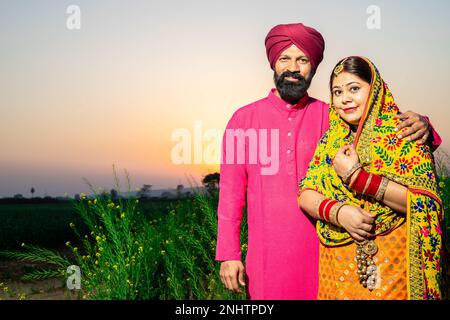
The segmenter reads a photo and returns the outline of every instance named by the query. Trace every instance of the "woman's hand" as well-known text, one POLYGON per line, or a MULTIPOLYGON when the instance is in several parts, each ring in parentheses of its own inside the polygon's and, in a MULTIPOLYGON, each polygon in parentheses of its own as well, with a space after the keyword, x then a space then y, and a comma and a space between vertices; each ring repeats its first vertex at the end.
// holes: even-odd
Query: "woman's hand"
POLYGON ((362 241, 370 238, 374 236, 375 214, 372 214, 358 207, 349 205, 345 205, 339 210, 337 218, 338 222, 342 225, 353 238, 358 241, 362 241))
POLYGON ((338 176, 342 178, 353 166, 359 162, 359 158, 353 145, 347 145, 340 148, 336 154, 333 160, 333 166, 338 176))

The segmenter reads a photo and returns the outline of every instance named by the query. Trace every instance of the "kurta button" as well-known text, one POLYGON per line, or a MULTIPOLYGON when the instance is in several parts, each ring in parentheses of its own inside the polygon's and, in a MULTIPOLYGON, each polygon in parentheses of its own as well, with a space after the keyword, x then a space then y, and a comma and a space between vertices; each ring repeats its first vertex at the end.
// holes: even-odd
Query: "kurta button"
POLYGON ((291 131, 290 133, 289 131, 287 135, 290 137, 292 135, 291 131))
POLYGON ((287 151, 287 154, 290 154, 291 152, 291 150, 289 148, 287 151))
POLYGON ((287 103, 286 108, 290 108, 291 106, 292 105, 288 104, 287 103))
POLYGON ((290 121, 293 119, 290 117, 287 119, 290 121))

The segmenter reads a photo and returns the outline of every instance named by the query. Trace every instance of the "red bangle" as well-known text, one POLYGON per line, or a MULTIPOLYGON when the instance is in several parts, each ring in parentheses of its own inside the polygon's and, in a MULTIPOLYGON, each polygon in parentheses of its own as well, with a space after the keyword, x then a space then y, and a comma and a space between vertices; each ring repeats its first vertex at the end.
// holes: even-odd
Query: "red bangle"
POLYGON ((382 177, 381 176, 369 173, 364 170, 361 169, 352 186, 350 188, 358 193, 366 195, 373 197, 375 197, 380 187, 382 181, 382 177), (366 189, 366 183, 370 183, 369 184, 366 189))
POLYGON ((325 219, 324 216, 324 208, 326 205, 330 200, 329 199, 325 199, 320 203, 318 213, 319 213, 319 217, 323 220, 325 219))
POLYGON ((372 174, 372 179, 366 194, 374 198, 379 188, 382 181, 382 177, 378 175, 372 174))
POLYGON ((361 169, 360 173, 357 178, 354 184, 353 189, 355 191, 359 193, 362 193, 364 189, 368 179, 369 179, 370 175, 369 173, 362 169, 361 169))
POLYGON ((330 200, 332 201, 329 201, 325 207, 325 220, 329 222, 330 222, 330 215, 332 207, 337 203, 339 202, 335 200, 330 200))
POLYGON ((338 201, 330 199, 325 199, 320 203, 318 212, 319 216, 322 220, 330 221, 330 215, 331 209, 338 201))
POLYGON ((362 168, 356 173, 356 177, 353 179, 350 178, 350 182, 349 187, 350 188, 352 189, 359 176, 363 170, 362 168))

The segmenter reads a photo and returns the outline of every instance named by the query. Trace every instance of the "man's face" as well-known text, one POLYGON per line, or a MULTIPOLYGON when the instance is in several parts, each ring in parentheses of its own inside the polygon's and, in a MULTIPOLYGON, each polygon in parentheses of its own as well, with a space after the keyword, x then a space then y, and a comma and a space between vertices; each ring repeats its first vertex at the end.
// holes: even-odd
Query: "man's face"
POLYGON ((312 69, 309 58, 299 49, 293 45, 282 52, 275 64, 274 69, 275 69, 274 80, 277 90, 282 99, 292 104, 296 104, 306 93, 310 85, 313 74, 311 73, 312 69))

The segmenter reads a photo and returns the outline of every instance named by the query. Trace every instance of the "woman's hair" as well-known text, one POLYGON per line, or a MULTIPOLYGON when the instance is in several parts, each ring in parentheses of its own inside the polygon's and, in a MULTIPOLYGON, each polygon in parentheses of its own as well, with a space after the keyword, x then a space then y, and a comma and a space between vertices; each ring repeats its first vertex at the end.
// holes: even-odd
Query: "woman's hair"
POLYGON ((335 77, 336 77, 335 72, 336 69, 341 63, 343 68, 341 72, 347 72, 357 76, 366 82, 370 84, 372 79, 372 73, 371 68, 367 61, 360 57, 352 56, 347 58, 340 60, 333 69, 330 78, 330 91, 332 91, 332 83, 335 77))

